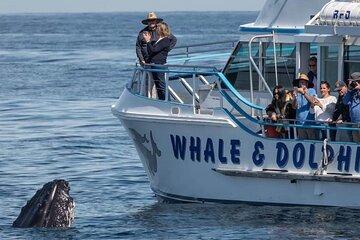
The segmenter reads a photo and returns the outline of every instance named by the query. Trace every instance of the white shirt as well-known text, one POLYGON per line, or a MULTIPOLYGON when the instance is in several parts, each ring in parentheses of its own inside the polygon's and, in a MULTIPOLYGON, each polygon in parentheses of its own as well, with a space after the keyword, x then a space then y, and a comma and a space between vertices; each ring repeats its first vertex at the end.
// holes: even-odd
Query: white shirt
POLYGON ((320 121, 327 122, 332 121, 332 118, 334 113, 337 100, 337 98, 333 96, 329 96, 325 98, 320 98, 318 99, 320 103, 321 103, 323 107, 321 109, 319 106, 315 106, 315 107, 310 109, 311 114, 312 113, 315 113, 315 120, 320 121))

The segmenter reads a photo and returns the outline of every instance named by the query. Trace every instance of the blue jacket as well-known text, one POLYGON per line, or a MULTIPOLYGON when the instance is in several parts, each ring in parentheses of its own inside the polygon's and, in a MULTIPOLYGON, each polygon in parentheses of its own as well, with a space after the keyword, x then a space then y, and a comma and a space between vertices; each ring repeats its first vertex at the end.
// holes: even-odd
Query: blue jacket
POLYGON ((344 104, 348 105, 349 107, 351 122, 354 123, 360 123, 360 91, 355 89, 355 90, 350 91, 345 95, 343 100, 344 104))
MULTIPOLYGON (((306 99, 304 95, 298 94, 296 98, 298 107, 297 108, 296 113, 297 119, 299 122, 299 124, 310 125, 314 124, 310 122, 306 122, 306 120, 313 120, 315 119, 314 114, 310 113, 310 111, 311 103, 306 99)), ((308 95, 317 97, 315 90, 312 88, 308 88, 308 95)))

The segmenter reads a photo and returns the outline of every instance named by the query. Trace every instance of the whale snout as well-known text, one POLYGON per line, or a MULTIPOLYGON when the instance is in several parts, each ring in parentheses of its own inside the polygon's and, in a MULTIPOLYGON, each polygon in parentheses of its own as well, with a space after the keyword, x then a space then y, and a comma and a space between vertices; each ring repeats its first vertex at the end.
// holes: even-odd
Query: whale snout
POLYGON ((32 227, 36 227, 63 228, 70 227, 74 219, 75 213, 74 214, 75 207, 75 203, 73 199, 70 195, 70 187, 68 182, 64 180, 54 180, 48 183, 47 183, 39 190, 36 193, 26 204, 21 210, 20 214, 13 223, 13 227, 27 228, 32 227))

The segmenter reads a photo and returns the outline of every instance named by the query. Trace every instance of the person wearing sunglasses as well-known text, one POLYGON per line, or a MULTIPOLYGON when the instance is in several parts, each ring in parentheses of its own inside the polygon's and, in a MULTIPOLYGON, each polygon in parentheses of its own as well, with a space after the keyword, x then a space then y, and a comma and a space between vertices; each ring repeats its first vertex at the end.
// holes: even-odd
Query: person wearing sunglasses
POLYGON ((309 66, 309 71, 307 75, 309 79, 309 88, 314 88, 316 91, 317 87, 317 58, 315 57, 311 57, 308 62, 309 63, 308 68, 309 66))

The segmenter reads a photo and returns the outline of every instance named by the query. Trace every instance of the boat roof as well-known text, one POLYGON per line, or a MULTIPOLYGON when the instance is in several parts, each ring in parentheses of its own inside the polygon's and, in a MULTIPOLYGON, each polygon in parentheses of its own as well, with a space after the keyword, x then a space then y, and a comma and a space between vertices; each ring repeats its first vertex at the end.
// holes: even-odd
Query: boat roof
POLYGON ((267 0, 261 11, 258 16, 255 22, 243 25, 240 26, 240 33, 254 33, 258 34, 271 33, 274 31, 279 34, 290 34, 303 33, 304 31, 305 24, 311 20, 311 18, 315 16, 329 0, 267 0))

